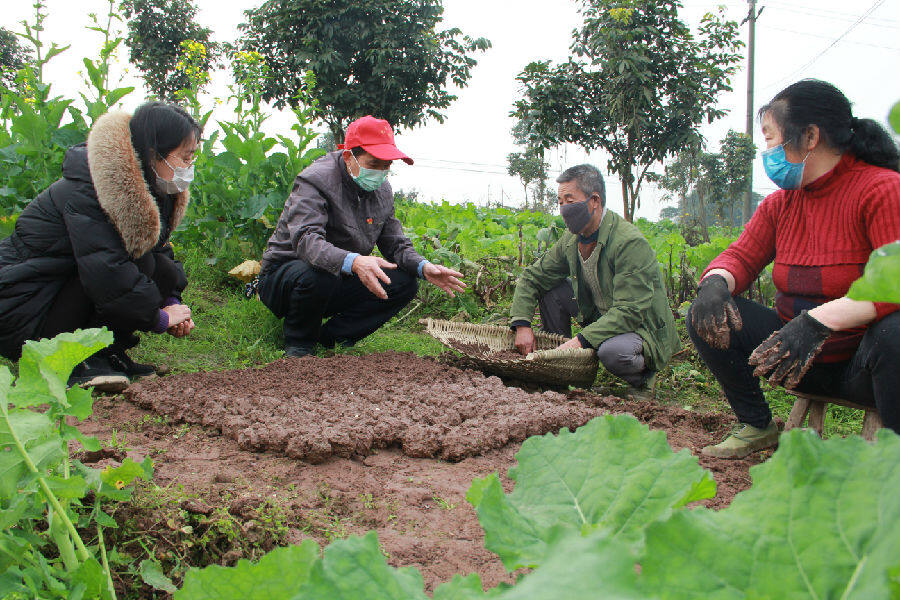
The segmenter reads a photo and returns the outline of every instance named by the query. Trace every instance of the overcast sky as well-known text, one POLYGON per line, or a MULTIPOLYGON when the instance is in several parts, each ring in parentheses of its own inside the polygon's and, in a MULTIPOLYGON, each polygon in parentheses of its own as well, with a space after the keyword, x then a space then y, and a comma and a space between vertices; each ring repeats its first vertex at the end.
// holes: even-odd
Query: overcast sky
MULTIPOLYGON (((416 160, 414 167, 398 163, 391 178, 395 189, 417 189, 424 200, 472 201, 478 203, 502 198, 507 205, 521 205, 523 194, 519 181, 506 175, 506 155, 517 150, 509 132, 515 121, 508 116, 518 92, 515 77, 529 61, 541 59, 566 60, 572 30, 580 24, 576 2, 570 0, 445 0, 445 27, 458 27, 473 37, 484 36, 491 40, 493 48, 477 56, 479 62, 467 87, 458 91, 459 99, 447 112, 445 123, 428 122, 420 128, 399 132, 397 145, 416 160)), ((892 104, 900 99, 900 0, 799 0, 779 0, 757 3, 765 8, 757 24, 755 109, 788 84, 804 77, 818 77, 838 85, 853 103, 855 116, 873 118, 883 123, 892 104)), ((87 29, 89 12, 103 13, 108 5, 100 0, 49 0, 44 40, 73 46, 50 63, 45 73, 55 93, 73 98, 81 87, 76 71, 82 70, 81 57, 97 53, 100 35, 87 29)), ((200 23, 211 28, 216 41, 234 40, 245 10, 259 3, 228 0, 197 0, 200 23)), ((744 131, 746 114, 746 64, 732 81, 734 92, 720 96, 720 105, 729 109, 728 116, 702 129, 712 151, 729 128, 744 131)), ((724 4, 730 18, 740 21, 748 11, 744 1, 711 2, 687 0, 681 14, 684 21, 695 28, 704 13, 724 4)), ((587 154, 570 146, 553 155, 552 177, 563 167, 589 160, 606 173, 606 158, 600 153, 587 154)), ((6 28, 21 31, 20 21, 31 16, 31 0, 6 0, 0 22, 6 28)), ((646 189, 638 215, 656 219, 661 207, 657 190, 646 189)), ((754 167, 754 187, 764 195, 774 190, 757 158, 754 167)), ((617 179, 608 175, 609 207, 621 213, 621 198, 617 179)), ((268 131, 286 133, 292 119, 277 114, 268 121, 268 131)), ((226 97, 227 76, 216 74, 208 97, 226 97)), ((133 67, 129 69, 123 60, 120 68, 127 83, 140 85, 133 67)), ((144 99, 136 92, 125 101, 125 108, 131 110, 144 99)), ((228 119, 227 108, 220 107, 215 114, 228 119)), ((762 139, 757 129, 754 141, 762 139)))

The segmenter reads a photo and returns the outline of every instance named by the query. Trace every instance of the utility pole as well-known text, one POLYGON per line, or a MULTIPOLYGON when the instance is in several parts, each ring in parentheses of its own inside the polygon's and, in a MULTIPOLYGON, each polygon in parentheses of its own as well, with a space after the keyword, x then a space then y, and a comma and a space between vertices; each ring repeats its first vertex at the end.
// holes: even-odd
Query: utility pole
MULTIPOLYGON (((754 120, 754 77, 755 55, 755 26, 757 18, 762 14, 763 8, 756 12, 756 0, 748 0, 749 10, 747 17, 740 23, 749 22, 748 63, 747 92, 746 119, 746 134, 753 142, 754 120)), ((751 161, 749 169, 747 189, 745 190, 742 217, 743 223, 747 223, 750 219, 753 211, 752 202, 752 190, 753 168, 751 161)))

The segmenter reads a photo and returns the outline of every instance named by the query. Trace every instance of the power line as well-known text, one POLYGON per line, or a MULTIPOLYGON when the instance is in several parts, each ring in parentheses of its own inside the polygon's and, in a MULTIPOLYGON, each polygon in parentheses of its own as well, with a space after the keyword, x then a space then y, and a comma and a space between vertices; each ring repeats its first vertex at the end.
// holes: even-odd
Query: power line
POLYGON ((885 2, 885 0, 878 0, 849 27, 829 44, 829 45, 817 54, 805 64, 795 71, 771 84, 763 87, 762 89, 767 89, 779 85, 784 82, 793 78, 813 64, 822 56, 839 42, 867 17, 885 2))
MULTIPOLYGON (((831 37, 817 34, 769 26, 766 26, 765 30, 770 30, 823 39, 831 39, 831 37)), ((857 45, 892 51, 900 52, 900 47, 895 47, 885 46, 852 40, 847 40, 843 43, 857 45)))
MULTIPOLYGON (((857 18, 857 14, 818 7, 807 6, 773 0, 769 0, 765 3, 776 8, 828 18, 840 18, 846 21, 852 21, 857 18)), ((869 25, 880 26, 885 26, 883 23, 900 23, 899 20, 882 17, 879 18, 882 23, 866 23, 869 25)))

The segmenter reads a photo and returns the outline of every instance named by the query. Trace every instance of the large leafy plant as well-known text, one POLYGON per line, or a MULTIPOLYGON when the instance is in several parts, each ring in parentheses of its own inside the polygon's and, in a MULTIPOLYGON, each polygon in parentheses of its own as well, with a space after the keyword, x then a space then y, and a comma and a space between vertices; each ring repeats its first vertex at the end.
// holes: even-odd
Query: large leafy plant
MULTIPOLYGON (((785 434, 770 461, 752 468, 753 487, 737 496, 729 507, 718 511, 685 505, 714 495, 714 483, 687 450, 672 454, 661 432, 651 432, 629 415, 600 417, 576 431, 528 439, 517 456, 519 463, 509 474, 517 483, 512 493, 504 495, 496 475, 475 481, 468 495, 486 532, 486 544, 499 555, 509 570, 528 565, 535 568, 512 585, 503 584, 485 592, 478 575, 458 576, 434 589, 434 600, 616 598, 624 599, 757 598, 832 598, 861 599, 899 597, 900 554, 900 436, 882 429, 874 446, 857 436, 823 441, 814 433, 797 429, 785 434)), ((388 567, 373 533, 332 543, 320 558, 315 542, 276 550, 256 564, 244 561, 229 569, 216 566, 190 572, 176 598, 258 599, 355 598, 425 600, 422 577, 416 569, 388 567)))
POLYGON ((115 598, 103 535, 104 528, 117 527, 116 523, 103 509, 103 502, 128 500, 131 494, 129 486, 134 479, 153 476, 149 458, 139 465, 128 458, 117 468, 93 469, 69 457, 69 440, 76 440, 85 450, 98 450, 101 446, 95 438, 85 437, 68 419, 83 420, 91 414, 93 401, 90 391, 77 387, 67 389, 66 382, 75 365, 112 342, 112 334, 104 328, 62 334, 53 339, 25 343, 19 365, 19 378, 13 383, 9 368, 0 367, 0 570, 0 597, 6 598, 16 594, 37 598, 115 598))

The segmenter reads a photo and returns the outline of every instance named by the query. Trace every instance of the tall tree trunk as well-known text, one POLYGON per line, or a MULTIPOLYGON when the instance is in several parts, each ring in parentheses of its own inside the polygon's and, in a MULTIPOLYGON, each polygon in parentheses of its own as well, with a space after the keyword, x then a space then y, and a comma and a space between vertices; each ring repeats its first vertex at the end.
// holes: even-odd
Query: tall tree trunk
POLYGON ((334 138, 334 143, 337 145, 343 144, 345 137, 345 130, 340 122, 326 122, 334 138))
POLYGON ((705 242, 709 242, 710 240, 707 223, 706 214, 706 209, 704 197, 705 193, 702 182, 697 187, 698 210, 701 227, 701 234, 705 242))
POLYGON ((630 196, 630 190, 625 177, 623 177, 621 182, 623 202, 623 216, 628 222, 632 222, 633 209, 630 196))

